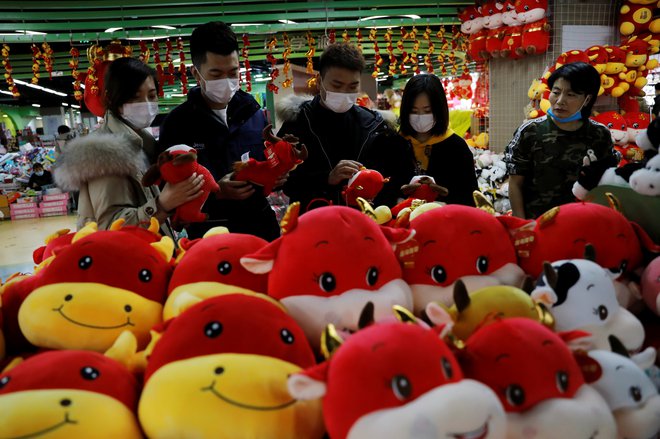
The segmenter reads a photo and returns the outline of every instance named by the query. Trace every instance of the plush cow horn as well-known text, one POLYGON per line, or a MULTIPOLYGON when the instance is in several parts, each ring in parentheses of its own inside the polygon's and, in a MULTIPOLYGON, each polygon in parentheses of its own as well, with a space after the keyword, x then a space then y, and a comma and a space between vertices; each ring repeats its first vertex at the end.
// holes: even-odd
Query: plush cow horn
POLYGON ((630 356, 627 350, 623 344, 619 339, 619 338, 614 335, 609 335, 608 338, 612 351, 613 352, 626 357, 630 359, 630 356))
POLYGON ((150 224, 148 228, 148 231, 152 233, 157 235, 159 232, 160 226, 159 221, 155 217, 151 217, 150 220, 150 224))
POLYGON ((283 235, 292 231, 295 229, 298 223, 298 219, 300 207, 300 202, 295 202, 290 204, 285 214, 281 221, 280 226, 282 235, 283 235))
POLYGON ((606 192, 605 195, 611 208, 620 213, 623 213, 621 205, 617 197, 613 194, 609 192, 606 192))
POLYGON ((528 294, 531 294, 535 287, 535 283, 533 278, 529 275, 525 275, 523 279, 519 288, 524 291, 528 294))
POLYGON ((539 320, 539 322, 545 326, 550 329, 554 329, 555 324, 555 320, 552 314, 543 303, 537 303, 535 305, 539 320))
POLYGON ((417 319, 409 310, 402 306, 394 304, 392 308, 395 314, 396 318, 400 321, 404 323, 412 323, 417 324, 417 319))
POLYGON ((546 277, 547 283, 554 291, 557 287, 558 279, 558 274, 556 270, 552 266, 549 262, 545 261, 543 264, 543 270, 546 277))
POLYGON ((44 242, 48 244, 55 239, 67 234, 70 232, 70 229, 66 228, 68 229, 61 229, 55 232, 47 237, 44 242))
POLYGON ((74 243, 81 239, 98 231, 98 228, 97 223, 93 222, 89 222, 82 228, 76 233, 72 239, 72 243, 74 243))
POLYGON ((378 219, 376 213, 374 209, 368 201, 361 197, 357 197, 357 199, 356 200, 360 208, 361 212, 368 216, 370 218, 377 222, 378 222, 378 219))
POLYGON ((375 322, 374 311, 375 308, 373 302, 369 301, 365 305, 361 312, 358 323, 358 328, 363 329, 368 326, 372 325, 375 322))
POLYGON ((558 214, 560 210, 560 206, 557 206, 550 209, 541 215, 538 220, 539 228, 542 228, 550 224, 558 214))
POLYGON ((584 250, 584 259, 586 259, 593 262, 596 262, 596 254, 595 247, 591 244, 586 244, 584 250))
POLYGON ((335 326, 332 324, 328 324, 323 332, 321 336, 321 350, 324 358, 329 359, 331 355, 335 352, 337 348, 343 344, 343 339, 339 335, 336 330, 335 326))
POLYGON ((483 193, 475 190, 473 193, 473 198, 476 207, 492 215, 496 213, 493 205, 483 193))
POLYGON ((458 311, 461 312, 467 308, 470 304, 470 299, 468 291, 465 285, 462 280, 458 279, 454 284, 453 294, 453 298, 456 305, 458 311))
POLYGON ((272 124, 268 124, 263 130, 262 132, 262 136, 265 140, 270 142, 275 143, 281 140, 281 139, 275 136, 272 131, 272 124))

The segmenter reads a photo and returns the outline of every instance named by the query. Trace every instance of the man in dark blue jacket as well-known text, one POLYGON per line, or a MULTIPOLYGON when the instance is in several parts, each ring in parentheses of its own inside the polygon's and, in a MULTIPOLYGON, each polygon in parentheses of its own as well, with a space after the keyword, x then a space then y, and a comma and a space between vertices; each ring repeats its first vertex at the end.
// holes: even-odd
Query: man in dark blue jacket
POLYGON ((235 35, 229 26, 221 22, 209 22, 195 29, 191 35, 190 48, 193 65, 191 71, 200 86, 191 89, 185 102, 174 109, 161 124, 159 142, 161 152, 172 145, 185 144, 197 149, 199 163, 208 168, 220 186, 219 196, 210 196, 203 209, 210 217, 206 222, 188 225, 187 232, 191 238, 201 237, 210 227, 225 226, 232 232, 253 234, 271 241, 279 236, 279 229, 274 212, 260 189, 256 189, 251 184, 232 180, 232 165, 246 156, 264 161, 262 132, 268 121, 263 111, 251 95, 239 89, 239 71, 238 44, 235 35))

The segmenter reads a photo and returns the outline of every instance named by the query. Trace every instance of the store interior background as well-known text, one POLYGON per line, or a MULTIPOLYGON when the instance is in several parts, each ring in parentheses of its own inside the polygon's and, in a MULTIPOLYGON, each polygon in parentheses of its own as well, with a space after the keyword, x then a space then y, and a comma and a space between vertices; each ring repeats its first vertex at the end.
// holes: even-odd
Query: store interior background
MULTIPOLYGON (((164 82, 157 125, 170 110, 185 100, 179 68, 181 64, 177 42, 181 37, 188 89, 196 85, 190 72, 189 35, 197 25, 213 20, 231 23, 239 39, 239 53, 243 68, 246 54, 250 64, 250 91, 276 120, 275 107, 278 101, 293 93, 310 93, 309 82, 316 70, 319 54, 331 38, 341 41, 345 31, 352 43, 357 43, 356 32, 360 29, 367 68, 362 78, 362 89, 375 104, 388 106, 386 94, 393 90, 402 90, 415 65, 406 65, 408 72, 402 75, 400 66, 394 75, 389 75, 386 30, 391 27, 394 53, 402 65, 402 50, 397 48, 402 28, 409 32, 416 26, 420 71, 427 71, 423 58, 429 45, 422 36, 428 25, 436 49, 432 57, 434 73, 446 78, 469 71, 473 78, 473 92, 481 74, 488 73, 488 95, 487 116, 477 117, 478 103, 468 100, 452 100, 451 104, 456 113, 463 112, 464 129, 474 138, 483 131, 489 135, 489 150, 500 154, 524 118, 529 85, 566 49, 585 49, 594 44, 617 44, 619 39, 617 27, 618 2, 605 0, 553 0, 549 2, 548 18, 552 28, 551 45, 546 53, 517 60, 494 59, 480 65, 468 59, 460 46, 452 49, 452 32, 459 26, 458 9, 475 4, 473 0, 447 0, 410 2, 401 0, 267 1, 146 0, 127 2, 91 0, 87 1, 35 1, 19 3, 2 2, 2 20, 0 24, 0 41, 10 49, 1 58, 11 64, 11 75, 21 96, 14 96, 7 85, 7 65, 0 65, 4 78, 0 78, 0 124, 14 149, 28 144, 48 148, 54 147, 57 127, 64 123, 82 135, 98 126, 98 118, 88 110, 85 100, 75 99, 71 49, 79 50, 78 71, 85 75, 91 64, 87 53, 96 46, 107 49, 112 40, 119 40, 123 48, 131 47, 133 56, 140 56, 142 41, 149 51, 148 64, 154 67, 157 51, 166 75, 169 67, 166 57, 168 40, 172 46, 170 54, 175 72, 170 83, 164 82), (34 84, 33 46, 43 51, 43 42, 52 48, 52 76, 47 72, 44 59, 40 59, 38 82, 34 84), (372 28, 377 30, 377 43, 384 61, 376 78, 372 77, 375 58, 374 43, 369 37, 372 28), (284 32, 290 40, 289 75, 284 74, 284 32), (437 33, 443 25, 448 46, 444 51, 437 33), (273 67, 279 68, 280 76, 271 81, 273 67), (438 54, 446 55, 444 63, 438 62, 438 54), (291 80, 291 87, 285 87, 287 78, 291 80), (448 61, 451 51, 456 61, 448 61)), ((9 221, 0 221, 0 234, 31 236, 35 241, 18 240, 27 248, 38 246, 48 232, 21 232, 8 226, 9 221)), ((602 95, 594 108, 600 111, 617 109, 615 99, 602 95)), ((646 101, 651 104, 658 73, 650 72, 646 101)), ((16 251, 16 246, 0 236, 4 252, 16 251)), ((0 183, 0 189, 11 190, 17 186, 9 179, 0 183)), ((413 50, 413 39, 405 39, 402 48, 409 53, 413 50)), ((246 86, 246 70, 241 69, 244 90, 246 86)), ((15 256, 23 262, 26 256, 15 256)))

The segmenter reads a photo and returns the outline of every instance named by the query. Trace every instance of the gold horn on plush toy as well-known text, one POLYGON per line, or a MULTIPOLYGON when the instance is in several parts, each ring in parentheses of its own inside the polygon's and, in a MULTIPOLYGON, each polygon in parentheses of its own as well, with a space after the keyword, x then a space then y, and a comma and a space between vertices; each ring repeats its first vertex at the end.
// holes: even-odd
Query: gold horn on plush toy
POLYGON ((473 193, 473 198, 476 207, 492 215, 497 214, 493 205, 490 201, 482 192, 475 190, 473 193))
POLYGON ((98 231, 98 228, 97 223, 93 222, 89 222, 82 228, 76 233, 72 239, 72 243, 74 243, 81 239, 98 231))
POLYGON ((618 199, 613 193, 607 192, 606 191, 605 195, 611 208, 618 212, 623 214, 623 212, 620 201, 618 199))
POLYGON ((295 202, 290 204, 280 224, 281 232, 282 236, 283 235, 294 230, 297 226, 299 213, 300 209, 300 202, 295 202))
POLYGON ((330 323, 326 327, 321 336, 321 353, 323 354, 324 358, 329 359, 331 355, 335 352, 337 348, 343 344, 343 340, 337 331, 334 325, 330 323))
POLYGON ((396 318, 400 321, 404 323, 411 323, 415 324, 419 322, 416 317, 409 310, 402 306, 398 305, 393 305, 392 310, 394 311, 396 318))

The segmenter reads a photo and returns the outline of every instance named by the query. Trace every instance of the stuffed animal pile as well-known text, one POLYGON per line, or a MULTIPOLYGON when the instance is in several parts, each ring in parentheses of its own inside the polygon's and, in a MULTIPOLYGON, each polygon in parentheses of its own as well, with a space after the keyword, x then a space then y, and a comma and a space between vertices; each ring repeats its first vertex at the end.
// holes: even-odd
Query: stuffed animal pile
POLYGON ((5 355, 0 373, 0 437, 33 437, 47 431, 56 437, 187 437, 241 439, 446 438, 652 437, 660 431, 660 395, 647 374, 655 374, 654 333, 649 324, 658 323, 660 246, 614 208, 580 201, 560 206, 531 221, 496 214, 492 207, 480 202, 481 208, 433 203, 438 190, 431 179, 422 177, 407 185, 406 220, 379 225, 379 213, 362 197, 356 200, 363 211, 344 206, 327 206, 299 215, 299 205, 292 204, 281 222, 282 236, 271 243, 218 227, 199 240, 182 239, 177 243, 159 235, 156 221, 146 229, 117 222, 101 232, 92 223, 75 233, 56 231, 34 255, 37 266, 33 274, 17 274, 0 287, 5 355), (650 312, 636 315, 621 304, 620 291, 643 296, 650 312))

